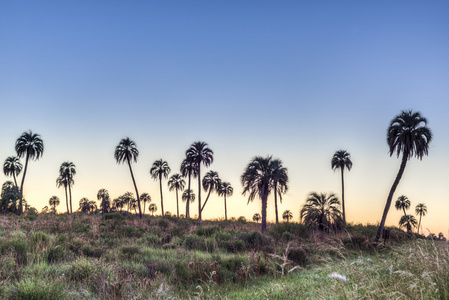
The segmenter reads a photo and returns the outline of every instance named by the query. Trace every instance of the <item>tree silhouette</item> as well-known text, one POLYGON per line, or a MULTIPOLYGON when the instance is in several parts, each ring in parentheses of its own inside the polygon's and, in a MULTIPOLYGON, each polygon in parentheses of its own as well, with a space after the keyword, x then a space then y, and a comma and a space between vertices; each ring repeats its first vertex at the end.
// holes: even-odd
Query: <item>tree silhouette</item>
POLYGON ((213 150, 209 149, 207 143, 198 141, 199 142, 194 142, 186 152, 186 156, 191 160, 192 160, 194 164, 197 168, 198 186, 198 208, 199 206, 198 220, 201 221, 202 219, 201 193, 201 163, 207 167, 213 162, 213 150))
POLYGON ((184 191, 182 195, 182 201, 187 202, 192 202, 192 204, 195 200, 195 195, 192 190, 188 190, 188 189, 184 191))
POLYGON ((23 214, 23 187, 25 179, 28 166, 28 163, 30 159, 34 160, 38 160, 43 154, 44 148, 43 142, 39 134, 33 134, 31 130, 23 133, 17 140, 15 145, 15 149, 19 158, 25 157, 25 165, 20 188, 19 193, 20 193, 19 210, 19 215, 23 214))
POLYGON ((208 194, 205 200, 201 209, 201 211, 203 211, 212 191, 214 191, 218 192, 219 186, 220 188, 221 181, 219 177, 218 172, 212 171, 210 171, 206 173, 207 174, 203 177, 202 184, 205 191, 208 191, 208 194))
POLYGON ((417 222, 415 217, 412 215, 406 215, 402 216, 399 222, 399 226, 401 227, 405 227, 406 228, 408 233, 409 233, 412 231, 412 227, 416 227, 417 226, 417 222))
POLYGON ((70 162, 66 161, 68 162, 63 162, 60 167, 59 172, 61 177, 65 178, 67 184, 69 195, 70 213, 72 213, 72 200, 71 187, 74 183, 74 179, 73 178, 76 173, 76 171, 75 166, 73 162, 70 162))
POLYGON ((274 159, 272 162, 272 177, 274 190, 275 204, 275 210, 276 224, 278 224, 279 223, 278 214, 277 195, 279 195, 279 199, 281 203, 282 201, 282 194, 286 193, 288 189, 288 179, 287 168, 283 167, 282 165, 282 161, 279 159, 274 159))
POLYGON ((259 213, 255 213, 253 216, 252 220, 253 218, 253 222, 254 221, 257 223, 260 221, 261 217, 259 213))
POLYGON ((335 152, 331 161, 331 166, 334 171, 338 169, 342 170, 341 171, 342 193, 342 200, 343 220, 343 224, 345 227, 346 223, 345 205, 344 188, 344 171, 345 167, 349 171, 351 170, 352 166, 352 162, 350 158, 350 154, 346 151, 344 150, 340 150, 335 152))
POLYGON ((162 215, 164 215, 163 197, 162 186, 162 177, 166 178, 167 180, 169 172, 171 171, 169 166, 167 162, 160 159, 161 160, 156 160, 153 164, 151 169, 150 170, 151 177, 155 180, 159 180, 160 184, 161 207, 162 215))
POLYGON ((70 212, 68 199, 68 195, 67 188, 69 184, 69 182, 67 178, 61 175, 57 178, 56 183, 56 184, 58 188, 62 186, 64 187, 65 193, 66 202, 67 210, 67 214, 71 213, 70 212))
POLYGON ((286 220, 287 223, 289 223, 289 222, 293 217, 293 215, 291 211, 289 210, 285 210, 282 215, 282 217, 285 221, 286 220))
POLYGON ((429 144, 432 139, 432 135, 431 131, 427 126, 427 122, 426 118, 422 117, 419 112, 404 111, 392 120, 388 129, 387 137, 387 141, 389 148, 390 157, 396 152, 398 158, 402 152, 402 159, 399 171, 389 193, 386 204, 376 236, 376 243, 378 244, 384 227, 388 212, 390 208, 393 196, 405 169, 407 161, 412 157, 415 156, 421 160, 424 155, 428 155, 429 144))
POLYGON ((60 199, 56 196, 52 196, 49 200, 49 204, 52 208, 53 211, 56 215, 56 205, 57 207, 60 203, 60 199))
POLYGON ((18 157, 13 156, 9 156, 5 161, 3 167, 3 171, 6 176, 12 176, 13 178, 16 189, 16 192, 19 193, 18 188, 17 180, 16 178, 20 173, 23 167, 18 157))
POLYGON ((403 210, 405 216, 406 214, 406 210, 408 210, 411 204, 409 199, 404 195, 402 195, 396 200, 395 204, 395 208, 398 210, 403 210))
POLYGON ((179 208, 178 191, 181 190, 181 191, 184 189, 185 185, 185 181, 180 174, 175 174, 171 176, 168 182, 169 190, 170 191, 176 190, 176 197, 177 211, 177 215, 178 219, 180 217, 179 212, 179 208))
POLYGON ((157 207, 155 203, 151 203, 149 206, 148 210, 149 208, 149 210, 152 214, 153 217, 155 215, 153 214, 157 211, 157 207))
POLYGON ((102 210, 102 213, 103 215, 108 212, 108 211, 110 207, 109 193, 108 190, 104 189, 100 189, 97 194, 97 200, 101 201, 100 202, 100 206, 102 210))
MULTIPOLYGON (((180 171, 183 177, 188 177, 188 186, 187 191, 192 191, 191 188, 191 176, 196 177, 197 175, 197 168, 194 161, 189 157, 186 157, 183 161, 181 165, 180 171)), ((190 201, 186 201, 186 218, 190 218, 190 201)))
POLYGON ((227 200, 226 202, 227 197, 229 197, 233 195, 233 189, 230 183, 228 182, 221 182, 218 188, 218 195, 220 196, 224 196, 225 217, 225 221, 227 221, 227 200))
POLYGON ((1 191, 1 195, 0 210, 4 212, 18 213, 17 200, 19 199, 19 195, 17 192, 17 188, 13 182, 11 181, 7 181, 3 183, 1 191))
MULTIPOLYGON (((86 213, 94 212, 97 208, 95 201, 91 201, 87 198, 83 197, 79 202, 79 210, 86 213)), ((108 205, 105 203, 109 201, 107 201, 103 202, 102 201, 102 205, 108 205)))
POLYGON ((147 202, 151 202, 151 197, 148 193, 144 193, 140 195, 140 200, 143 201, 143 214, 145 214, 145 207, 147 202))
POLYGON ((332 227, 342 225, 342 214, 338 207, 341 204, 336 195, 332 193, 328 195, 324 193, 319 194, 315 192, 309 194, 303 207, 300 212, 300 217, 306 225, 312 226, 316 226, 316 230, 327 231, 332 227))
POLYGON ((422 216, 425 216, 427 213, 427 206, 425 204, 421 203, 416 206, 415 211, 416 215, 418 215, 420 216, 418 226, 418 235, 420 229, 422 216))
POLYGON ((133 208, 132 202, 134 198, 133 194, 131 192, 127 192, 121 196, 122 200, 125 206, 126 204, 127 206, 127 211, 129 212, 131 208, 133 208))
POLYGON ((126 161, 129 167, 129 168, 134 186, 137 197, 138 206, 139 210, 139 217, 142 218, 142 213, 139 195, 137 187, 131 166, 131 161, 137 162, 137 160, 139 153, 136 146, 135 142, 131 140, 128 137, 121 140, 118 146, 116 147, 114 156, 118 164, 123 163, 126 161))

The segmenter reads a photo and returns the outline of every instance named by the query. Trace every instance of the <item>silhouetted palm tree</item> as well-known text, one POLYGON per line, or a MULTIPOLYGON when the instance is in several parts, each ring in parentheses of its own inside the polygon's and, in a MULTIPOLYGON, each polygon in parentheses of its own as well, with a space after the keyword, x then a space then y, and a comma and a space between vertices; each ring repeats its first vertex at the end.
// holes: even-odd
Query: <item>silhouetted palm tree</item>
POLYGON ((69 182, 67 178, 61 175, 57 178, 56 183, 56 184, 58 188, 62 186, 64 187, 65 193, 66 202, 67 210, 67 214, 69 214, 70 213, 68 197, 68 190, 67 188, 69 184, 69 182))
POLYGON ((195 195, 192 190, 188 190, 188 189, 184 191, 182 195, 182 201, 187 202, 192 202, 192 204, 195 200, 195 195), (189 200, 191 201, 188 201, 189 200))
POLYGON ((415 217, 412 215, 406 215, 402 216, 399 222, 399 226, 401 227, 405 227, 406 228, 408 233, 409 233, 412 231, 412 227, 416 227, 417 226, 417 222, 415 217))
POLYGON ((203 211, 212 191, 217 191, 218 193, 218 188, 220 187, 221 181, 219 177, 218 172, 212 171, 210 171, 206 173, 207 174, 203 177, 202 184, 205 191, 208 191, 208 194, 205 200, 201 209, 201 211, 203 211))
POLYGON ((43 142, 39 134, 33 134, 31 130, 23 133, 17 140, 15 145, 15 149, 19 158, 25 156, 25 165, 20 188, 19 215, 23 214, 23 208, 22 204, 23 200, 23 187, 27 170, 28 164, 29 159, 37 160, 43 155, 44 147, 43 142))
POLYGON ((421 218, 427 214, 427 208, 425 204, 421 203, 417 205, 415 209, 415 213, 420 216, 418 226, 418 235, 419 233, 419 232, 421 224, 421 218))
POLYGON ((121 196, 123 203, 127 205, 127 211, 129 212, 132 207, 132 202, 134 198, 133 194, 131 192, 127 192, 121 196))
POLYGON ((113 205, 116 209, 120 209, 121 212, 125 204, 123 198, 123 196, 119 196, 119 197, 113 200, 113 205))
POLYGON ((257 156, 250 161, 241 177, 241 182, 243 186, 243 195, 249 192, 248 203, 254 200, 256 196, 260 198, 262 202, 262 214, 261 231, 264 232, 266 231, 267 203, 268 197, 271 191, 272 187, 272 158, 273 157, 269 156, 265 158, 257 156))
POLYGON ((140 200, 143 201, 143 214, 145 214, 145 207, 147 202, 151 202, 151 197, 148 193, 144 193, 140 195, 140 200))
POLYGON ((155 215, 153 214, 157 211, 157 207, 156 204, 152 203, 149 205, 149 210, 152 214, 153 217, 155 215))
POLYGON ((445 238, 443 233, 441 231, 438 236, 438 240, 442 241, 446 241, 446 238, 445 238))
POLYGON ((17 180, 16 178, 20 173, 23 167, 19 160, 19 158, 14 156, 11 156, 6 159, 3 166, 3 171, 6 176, 12 176, 16 187, 16 192, 19 193, 18 188, 17 180))
POLYGON ((424 155, 428 155, 429 144, 432 139, 432 135, 431 131, 427 126, 427 122, 426 118, 422 117, 419 112, 404 111, 392 120, 388 130, 387 137, 387 141, 389 148, 389 152, 391 157, 396 151, 398 158, 402 152, 402 159, 399 171, 395 180, 390 190, 380 224, 376 237, 376 243, 379 242, 391 204, 394 193, 404 172, 407 161, 412 157, 415 156, 421 160, 424 155))
POLYGON ((289 222, 293 217, 293 215, 291 211, 289 210, 285 210, 282 215, 282 218, 287 221, 288 224, 289 222))
POLYGON ((102 201, 100 202, 100 206, 102 209, 102 213, 103 215, 108 212, 108 210, 110 206, 109 194, 108 190, 104 189, 100 189, 97 194, 97 200, 102 201))
POLYGON ((405 216, 406 214, 406 210, 409 209, 410 205, 411 205, 410 201, 405 195, 401 195, 396 201, 395 204, 395 208, 398 210, 403 210, 404 214, 405 216))
MULTIPOLYGON (((183 177, 188 177, 188 184, 187 191, 192 191, 191 188, 191 178, 193 175, 194 179, 197 175, 197 168, 194 162, 188 157, 186 157, 183 161, 181 165, 180 171, 183 177)), ((190 218, 190 201, 186 201, 186 218, 190 218)))
POLYGON ((230 183, 228 182, 221 182, 218 188, 218 195, 220 196, 224 196, 225 217, 225 221, 227 221, 227 202, 226 200, 228 196, 232 196, 233 192, 233 189, 230 183))
POLYGON ((278 218, 278 214, 277 195, 279 195, 279 199, 281 203, 282 201, 282 194, 286 193, 288 189, 288 179, 287 168, 283 167, 282 165, 282 161, 279 159, 274 159, 272 162, 272 172, 273 184, 275 200, 275 208, 276 224, 278 224, 279 223, 278 218))
POLYGON ((128 164, 131 175, 135 189, 137 197, 139 212, 139 217, 142 218, 142 213, 139 195, 137 187, 132 170, 131 165, 131 161, 137 162, 137 158, 139 154, 139 152, 136 147, 135 143, 127 137, 127 138, 121 140, 119 144, 115 150, 115 158, 118 163, 123 163, 126 161, 128 164))
POLYGON ((60 199, 56 196, 52 196, 49 200, 49 204, 52 208, 52 210, 53 210, 55 214, 56 212, 56 205, 57 207, 60 203, 60 199))
POLYGON ((71 187, 74 183, 74 179, 73 178, 76 173, 76 171, 75 166, 73 162, 68 162, 68 161, 62 163, 59 170, 60 176, 65 177, 68 184, 69 199, 70 209, 70 213, 72 213, 72 200, 71 187))
POLYGON ((213 161, 213 151, 208 147, 207 143, 198 141, 199 142, 194 142, 186 152, 186 156, 191 159, 197 168, 198 184, 198 208, 199 206, 198 220, 200 221, 202 220, 201 192, 201 164, 204 164, 207 168, 213 161))
MULTIPOLYGON (((17 188, 13 182, 11 181, 5 181, 2 186, 1 193, 0 210, 4 212, 5 214, 6 212, 17 213, 18 211, 18 205, 17 200, 19 199, 19 195, 17 192, 17 188)), ((25 200, 24 198, 24 202, 25 204, 25 200)))
POLYGON ((345 204, 344 191, 344 171, 345 167, 349 171, 351 170, 352 166, 352 162, 350 158, 350 154, 347 151, 343 150, 338 150, 340 151, 336 151, 333 157, 331 162, 331 166, 334 171, 338 169, 342 170, 341 171, 342 191, 342 201, 343 219, 344 227, 346 224, 345 204))
POLYGON ((342 225, 342 214, 338 207, 341 204, 336 195, 332 193, 328 195, 325 193, 318 194, 318 193, 313 192, 309 194, 303 207, 300 212, 300 216, 301 220, 303 220, 305 224, 312 226, 316 226, 317 230, 326 231, 332 227, 342 225))
POLYGON ((176 190, 177 213, 177 217, 179 218, 179 208, 178 191, 180 190, 182 191, 185 187, 185 181, 180 174, 175 174, 171 176, 168 182, 169 190, 170 191, 176 190))
POLYGON ((261 217, 259 213, 255 213, 253 216, 252 220, 253 218, 253 222, 254 221, 257 223, 260 221, 261 217))
POLYGON ((160 184, 161 205, 162 216, 163 214, 164 216, 163 196, 162 189, 162 177, 166 178, 167 180, 169 172, 171 171, 169 166, 167 162, 160 159, 161 160, 156 160, 153 164, 151 169, 150 170, 151 177, 155 180, 159 180, 160 184))
POLYGON ((88 213, 91 211, 91 204, 89 199, 84 197, 80 199, 79 204, 79 209, 81 212, 88 213))

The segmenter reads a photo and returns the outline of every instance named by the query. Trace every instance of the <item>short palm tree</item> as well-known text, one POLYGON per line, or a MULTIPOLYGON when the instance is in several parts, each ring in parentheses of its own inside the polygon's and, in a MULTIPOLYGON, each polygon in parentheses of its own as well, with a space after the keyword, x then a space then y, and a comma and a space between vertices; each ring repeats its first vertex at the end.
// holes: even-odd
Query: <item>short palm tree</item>
POLYGON ((49 204, 52 208, 52 210, 53 210, 55 214, 56 212, 56 205, 57 207, 60 203, 60 199, 56 196, 52 196, 49 200, 49 204))
POLYGON ((352 162, 350 158, 350 154, 346 151, 344 150, 340 150, 335 152, 331 161, 331 166, 334 171, 338 169, 340 169, 341 173, 342 193, 342 201, 343 219, 344 227, 346 223, 345 205, 344 188, 344 171, 345 167, 349 172, 351 170, 352 166, 352 162))
POLYGON ((160 159, 161 160, 156 160, 153 164, 151 169, 150 170, 151 177, 155 180, 159 180, 160 184, 161 207, 162 215, 164 215, 163 197, 162 186, 162 177, 166 178, 167 180, 169 172, 171 171, 169 166, 167 162, 160 159))
POLYGON ((396 201, 395 204, 395 208, 398 210, 403 210, 404 214, 405 216, 406 214, 406 210, 409 209, 410 205, 411 205, 410 201, 405 195, 401 195, 396 201))
POLYGON ((127 211, 129 212, 132 207, 132 202, 134 198, 133 194, 131 192, 127 192, 121 196, 122 200, 125 206, 126 204, 127 206, 127 211))
POLYGON ((91 211, 91 204, 89 199, 85 197, 84 197, 80 199, 79 204, 79 209, 81 212, 88 213, 91 211))
POLYGON ((5 161, 3 167, 3 171, 6 176, 12 176, 16 187, 16 191, 18 194, 18 188, 16 176, 18 176, 22 170, 23 167, 18 157, 13 156, 9 156, 5 161))
POLYGON ((19 212, 20 216, 23 212, 23 187, 26 175, 29 159, 38 160, 43 154, 44 149, 44 145, 42 140, 39 134, 34 134, 31 130, 23 133, 17 140, 15 144, 15 149, 19 158, 26 156, 25 157, 25 165, 21 183, 19 193, 20 191, 19 212))
POLYGON ((300 212, 300 217, 306 225, 312 226, 316 226, 316 230, 326 231, 335 226, 342 225, 342 212, 338 209, 340 202, 336 195, 332 193, 328 195, 325 193, 318 194, 318 193, 313 192, 309 194, 303 207, 300 212))
POLYGON ((168 181, 169 191, 171 191, 175 190, 176 192, 176 197, 177 211, 177 215, 178 219, 180 217, 179 212, 179 208, 178 191, 180 190, 182 191, 185 187, 185 181, 179 173, 172 175, 168 181))
POLYGON ((203 177, 202 184, 205 191, 208 191, 208 194, 205 200, 201 209, 202 212, 210 196, 211 192, 216 191, 217 193, 221 183, 221 181, 219 177, 218 172, 212 171, 210 171, 206 173, 207 174, 203 177))
POLYGON ((137 197, 138 206, 139 210, 139 217, 142 218, 142 213, 139 195, 137 187, 131 166, 131 161, 137 162, 137 160, 139 153, 136 146, 135 142, 131 140, 128 137, 121 140, 118 146, 116 147, 114 155, 117 163, 122 163, 127 162, 131 175, 135 190, 137 197))
POLYGON ((68 187, 69 197, 70 213, 72 213, 72 200, 71 187, 74 183, 74 179, 73 178, 76 173, 76 171, 74 163, 72 162, 67 161, 62 163, 59 170, 60 176, 64 177, 66 179, 68 187))
POLYGON ((227 200, 226 202, 227 197, 228 197, 232 196, 233 192, 233 189, 230 183, 228 182, 221 182, 218 188, 218 195, 220 196, 224 196, 224 200, 225 216, 225 221, 227 221, 227 200))
MULTIPOLYGON (((188 157, 186 157, 183 161, 181 165, 180 171, 183 177, 188 177, 188 185, 187 190, 192 192, 191 187, 191 178, 193 175, 194 179, 197 175, 197 168, 194 161, 192 161, 192 159, 188 157)), ((190 218, 190 201, 186 201, 186 218, 190 218)))
POLYGON ((157 207, 155 203, 151 203, 149 206, 148 210, 149 208, 149 210, 152 214, 153 217, 155 215, 153 214, 157 211, 157 207))
POLYGON ((194 142, 186 152, 186 156, 194 163, 197 168, 198 186, 198 208, 199 206, 198 220, 201 221, 202 219, 201 191, 201 163, 207 167, 213 162, 213 151, 209 148, 207 143, 198 141, 199 142, 194 142))
POLYGON ((285 210, 282 215, 282 217, 285 221, 286 220, 287 223, 289 223, 289 222, 293 217, 293 215, 291 211, 289 210, 285 210))
POLYGON ((390 190, 380 224, 376 236, 376 243, 378 243, 380 239, 391 204, 393 196, 405 169, 407 161, 412 157, 415 156, 421 160, 424 155, 428 155, 429 144, 432 139, 432 135, 431 131, 427 126, 427 122, 426 118, 422 117, 419 112, 403 111, 400 115, 396 116, 391 122, 387 134, 387 144, 388 142, 390 156, 396 153, 398 158, 402 152, 402 159, 399 171, 390 190))
POLYGON ((187 202, 192 202, 192 204, 195 200, 195 195, 192 190, 188 190, 188 189, 184 191, 182 195, 182 201, 187 202))
POLYGON ((267 206, 267 200, 272 188, 272 158, 273 157, 269 156, 265 158, 257 156, 250 161, 241 177, 241 181, 243 188, 243 196, 247 193, 249 194, 248 203, 252 201, 257 197, 261 199, 262 205, 262 214, 261 231, 264 233, 266 230, 267 206))
POLYGON ((286 193, 288 189, 288 179, 287 168, 283 167, 282 162, 280 159, 274 159, 272 162, 272 178, 273 182, 272 184, 274 189, 275 205, 275 210, 276 224, 280 223, 279 222, 278 217, 278 212, 277 197, 279 194, 279 199, 281 203, 282 201, 282 194, 286 193))
POLYGON ((399 222, 399 226, 401 227, 405 227, 406 228, 408 233, 409 233, 412 231, 412 227, 416 227, 417 226, 417 222, 415 217, 412 215, 406 215, 402 216, 399 222))
POLYGON ((143 203, 143 214, 145 214, 145 207, 147 202, 151 202, 151 197, 148 193, 144 193, 140 195, 140 199, 143 203))
POLYGON ((415 209, 415 213, 420 216, 418 226, 418 235, 419 233, 419 232, 421 224, 421 218, 427 214, 427 208, 425 204, 421 203, 417 205, 415 209))
POLYGON ((100 189, 97 194, 97 200, 101 201, 100 202, 100 206, 102 209, 102 213, 103 215, 108 212, 108 210, 110 206, 109 194, 108 190, 104 189, 100 189))
POLYGON ((125 204, 122 196, 119 196, 119 197, 113 200, 113 205, 116 209, 120 209, 121 212, 125 204))
POLYGON ((256 222, 257 223, 260 221, 261 217, 259 213, 255 213, 252 218, 252 220, 256 222))
POLYGON ((66 202, 67 210, 67 214, 71 213, 70 212, 68 197, 68 188, 69 182, 67 178, 61 175, 57 178, 56 183, 56 184, 58 188, 62 186, 63 188, 64 186, 66 202))

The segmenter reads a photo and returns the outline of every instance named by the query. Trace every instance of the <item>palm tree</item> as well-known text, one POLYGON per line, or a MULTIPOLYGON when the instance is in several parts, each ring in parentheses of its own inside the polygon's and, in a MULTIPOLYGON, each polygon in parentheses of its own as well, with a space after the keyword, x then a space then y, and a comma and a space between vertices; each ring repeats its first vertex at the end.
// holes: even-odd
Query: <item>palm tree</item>
POLYGON ((109 194, 108 190, 104 189, 100 189, 97 194, 97 200, 101 200, 100 205, 100 206, 102 209, 102 213, 103 215, 108 212, 108 210, 110 206, 109 194))
POLYGON ((123 196, 119 196, 119 197, 113 200, 113 204, 116 209, 120 209, 121 212, 125 204, 123 198, 123 196))
POLYGON ((227 206, 226 197, 228 196, 232 196, 233 192, 233 189, 230 183, 228 182, 221 182, 218 188, 218 195, 220 196, 224 196, 225 217, 225 221, 227 221, 227 206))
POLYGON ((162 177, 167 178, 171 170, 170 169, 167 162, 160 159, 161 160, 156 160, 153 164, 151 169, 150 170, 151 177, 155 180, 159 180, 160 184, 161 205, 162 216, 163 214, 164 216, 163 196, 162 189, 162 177))
POLYGON ((262 215, 261 230, 263 234, 266 230, 267 204, 267 200, 272 188, 272 158, 273 157, 269 156, 265 158, 257 156, 250 161, 241 177, 241 182, 243 186, 243 195, 249 192, 248 203, 254 200, 257 196, 261 199, 262 203, 262 215))
POLYGON ((258 223, 260 221, 261 217, 259 213, 255 213, 253 216, 252 220, 253 218, 253 222, 254 221, 258 223))
POLYGON ((342 214, 338 207, 340 204, 340 202, 336 195, 332 193, 328 195, 324 193, 319 194, 315 192, 309 194, 303 207, 300 212, 300 219, 304 221, 305 224, 313 226, 316 226, 317 230, 326 231, 333 226, 337 226, 341 225, 342 221, 342 214))
POLYGON ((23 214, 23 209, 22 205, 23 199, 23 187, 28 166, 28 162, 31 158, 33 160, 37 160, 43 155, 44 147, 43 142, 39 134, 33 134, 31 130, 23 133, 17 140, 15 145, 15 149, 19 158, 25 156, 25 165, 21 183, 20 190, 19 215, 23 214))
MULTIPOLYGON (((188 157, 186 157, 183 161, 181 165, 180 171, 183 177, 188 177, 188 187, 187 189, 190 193, 191 189, 191 178, 193 175, 194 179, 197 175, 197 168, 194 162, 188 157)), ((186 218, 190 218, 190 201, 186 201, 186 218)))
POLYGON ((282 218, 287 221, 288 224, 289 222, 293 217, 293 215, 291 211, 289 210, 285 210, 282 215, 282 218))
POLYGON ((412 227, 416 227, 417 226, 417 222, 415 217, 412 215, 406 215, 402 216, 399 222, 399 226, 401 227, 405 227, 407 229, 407 233, 409 233, 412 231, 412 227))
POLYGON ((419 232, 421 224, 421 218, 427 214, 427 208, 425 204, 421 203, 417 205, 415 209, 415 213, 420 216, 418 226, 418 235, 419 233, 419 232))
POLYGON ((143 214, 145 214, 145 207, 147 202, 151 202, 151 197, 148 193, 144 193, 140 195, 141 202, 142 200, 143 202, 143 214))
POLYGON ((54 212, 55 214, 56 212, 56 205, 57 207, 60 203, 60 199, 56 196, 52 196, 49 200, 49 205, 53 207, 52 208, 54 212))
POLYGON ((19 160, 19 158, 14 156, 11 156, 6 159, 3 166, 3 171, 6 176, 12 176, 14 180, 14 183, 16 187, 16 191, 18 194, 18 188, 16 176, 18 176, 20 173, 23 167, 19 160))
POLYGON ((399 171, 389 193, 378 231, 376 237, 376 243, 379 242, 391 204, 394 193, 404 172, 407 161, 412 157, 415 156, 421 160, 424 155, 428 155, 429 144, 432 139, 432 135, 431 131, 427 126, 427 122, 426 118, 422 117, 419 112, 403 111, 400 115, 396 116, 391 122, 387 134, 387 142, 389 147, 390 157, 396 152, 398 158, 402 152, 402 159, 399 171))
POLYGON ((82 212, 88 213, 91 209, 90 204, 90 200, 84 197, 80 199, 79 204, 79 209, 82 212))
POLYGON ((331 166, 334 171, 338 169, 342 170, 341 171, 342 193, 342 200, 343 220, 343 224, 345 227, 346 223, 345 205, 344 190, 344 171, 345 167, 349 171, 351 170, 352 166, 352 162, 350 158, 350 154, 346 151, 344 150, 340 150, 335 152, 331 161, 331 166))
POLYGON ((406 214, 406 210, 409 209, 410 205, 411 205, 410 201, 405 195, 401 195, 396 201, 395 204, 395 208, 398 210, 403 210, 404 214, 405 216, 406 214))
POLYGON ((179 175, 178 173, 171 176, 168 182, 169 190, 170 191, 176 190, 177 211, 177 216, 179 219, 179 210, 178 191, 180 190, 182 191, 185 187, 185 181, 180 174, 179 175))
POLYGON ((121 196, 123 203, 127 205, 127 207, 128 213, 132 207, 132 202, 134 198, 133 194, 131 192, 127 192, 121 196))
POLYGON ((279 159, 274 159, 272 162, 272 172, 273 182, 275 201, 275 208, 276 224, 278 224, 279 223, 278 218, 278 214, 277 195, 279 195, 279 198, 282 203, 282 194, 286 193, 288 189, 288 179, 287 168, 283 167, 282 165, 282 161, 279 159))
POLYGON ((205 191, 208 191, 208 194, 204 203, 201 209, 202 212, 209 198, 212 191, 217 191, 221 184, 221 181, 219 177, 218 172, 212 171, 208 171, 210 172, 207 172, 203 179, 202 184, 205 191))
POLYGON ((142 213, 139 195, 137 187, 131 166, 131 161, 137 162, 137 158, 139 154, 139 152, 136 147, 135 143, 127 137, 127 138, 121 140, 118 146, 116 147, 114 155, 117 163, 123 163, 126 161, 129 167, 132 179, 135 189, 137 197, 139 212, 139 217, 142 218, 142 213))
POLYGON ((73 178, 76 173, 75 164, 74 166, 73 162, 68 162, 68 161, 62 163, 59 170, 60 176, 65 177, 67 182, 68 182, 69 200, 70 208, 70 213, 72 213, 72 200, 71 187, 74 183, 74 182, 73 178))
POLYGON ((67 214, 71 213, 70 212, 68 198, 67 188, 69 184, 69 182, 67 178, 61 175, 57 178, 56 183, 56 184, 58 188, 62 186, 63 186, 65 190, 65 194, 67 210, 67 214))
POLYGON ((129 207, 132 211, 133 209, 136 214, 137 212, 136 210, 137 206, 137 200, 135 198, 131 198, 128 205, 129 205, 129 207))
POLYGON ((192 190, 188 190, 188 189, 184 191, 182 195, 182 201, 187 202, 192 202, 192 204, 195 200, 195 195, 192 190))
POLYGON ((208 146, 206 142, 197 141, 199 142, 194 142, 186 152, 186 156, 191 159, 197 168, 198 186, 198 208, 199 206, 198 220, 201 221, 202 219, 201 193, 201 164, 204 164, 207 168, 213 161, 213 152, 208 146))
POLYGON ((152 216, 154 216, 154 214, 157 210, 157 207, 155 203, 151 203, 149 206, 149 208, 148 208, 151 213, 152 211, 152 216))

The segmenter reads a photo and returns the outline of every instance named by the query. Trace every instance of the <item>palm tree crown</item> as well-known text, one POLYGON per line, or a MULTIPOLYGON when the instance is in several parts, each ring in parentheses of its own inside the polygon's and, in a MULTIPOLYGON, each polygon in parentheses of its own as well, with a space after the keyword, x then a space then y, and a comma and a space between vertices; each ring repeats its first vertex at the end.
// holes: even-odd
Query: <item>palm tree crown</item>
POLYGON ((6 176, 13 176, 14 182, 17 188, 17 183, 16 176, 18 176, 22 170, 23 167, 18 157, 14 156, 9 156, 5 161, 3 167, 3 171, 6 176))
POLYGON ((287 168, 283 167, 282 162, 280 159, 274 159, 272 162, 272 176, 275 200, 275 211, 276 223, 279 223, 278 216, 278 212, 277 197, 279 194, 279 199, 281 203, 282 201, 282 194, 286 193, 288 189, 288 179, 287 168))
POLYGON ((108 212, 109 203, 110 203, 108 190, 104 189, 100 189, 97 194, 97 200, 100 200, 101 202, 100 206, 101 206, 103 211, 102 213, 104 214, 108 212))
POLYGON ((406 214, 406 210, 409 209, 410 205, 411 205, 410 201, 405 195, 401 195, 396 201, 395 204, 395 208, 398 210, 403 210, 404 214, 405 216, 406 214))
POLYGON ((153 164, 151 169, 150 170, 151 177, 155 180, 159 180, 160 181, 160 185, 161 205, 162 215, 164 215, 163 197, 162 188, 162 177, 167 178, 171 170, 167 162, 160 159, 161 160, 156 160, 153 164))
POLYGON ((74 182, 73 178, 76 173, 76 171, 74 163, 72 162, 67 161, 62 163, 59 170, 60 176, 66 179, 67 185, 69 191, 69 195, 70 213, 72 213, 72 200, 71 187, 74 183, 74 182))
MULTIPOLYGON (((180 171, 183 177, 188 177, 188 185, 187 190, 191 192, 191 178, 193 175, 194 179, 198 174, 198 169, 195 162, 191 159, 193 158, 187 156, 183 161, 181 164, 180 171)), ((190 201, 186 201, 186 218, 190 218, 190 201)))
POLYGON ((232 196, 233 192, 233 189, 230 183, 228 182, 221 182, 219 186, 217 191, 219 196, 224 196, 225 214, 225 220, 227 220, 227 204, 226 199, 228 196, 232 196))
POLYGON ((185 181, 181 175, 177 173, 171 176, 168 182, 169 190, 170 191, 171 191, 175 190, 176 192, 177 213, 177 217, 179 218, 179 206, 178 191, 181 190, 181 191, 184 189, 185 185, 185 181))
POLYGON ((146 204, 147 202, 151 202, 151 197, 148 193, 144 193, 140 195, 140 200, 143 201, 143 214, 145 214, 145 210, 146 204))
POLYGON ((282 215, 282 218, 287 221, 288 224, 289 222, 293 217, 293 215, 291 211, 289 210, 285 210, 282 215))
POLYGON ((303 207, 300 212, 300 217, 306 225, 316 226, 317 230, 325 231, 333 226, 337 226, 341 224, 342 219, 341 212, 338 208, 340 202, 335 194, 332 193, 328 195, 324 193, 319 194, 312 191, 309 195, 303 207))
POLYGON ((52 196, 49 200, 49 204, 52 208, 54 212, 55 214, 56 212, 56 205, 57 207, 60 203, 60 199, 56 196, 52 196))
POLYGON ((403 216, 402 216, 399 222, 399 226, 401 227, 405 227, 406 228, 408 233, 412 232, 412 228, 417 226, 417 222, 415 217, 412 215, 405 215, 403 216))
POLYGON ((415 209, 415 213, 420 216, 419 220, 418 229, 418 235, 419 233, 419 232, 421 224, 421 218, 427 214, 427 206, 425 204, 421 203, 417 205, 415 209))
POLYGON ((203 187, 205 191, 208 191, 208 194, 201 209, 202 210, 203 210, 210 196, 211 192, 216 191, 218 191, 218 189, 221 183, 221 179, 219 177, 218 172, 212 171, 212 170, 208 172, 207 172, 203 178, 202 183, 203 187))
POLYGON ((344 190, 344 171, 345 167, 349 171, 351 170, 352 166, 352 162, 350 158, 350 154, 346 151, 344 150, 340 150, 335 152, 331 161, 331 166, 334 171, 338 169, 342 170, 341 171, 342 189, 342 201, 343 217, 343 221, 345 225, 346 223, 345 205, 344 190))

